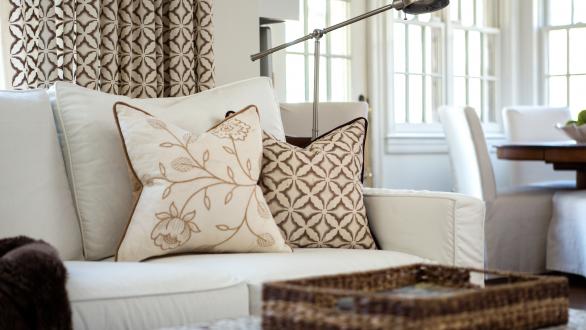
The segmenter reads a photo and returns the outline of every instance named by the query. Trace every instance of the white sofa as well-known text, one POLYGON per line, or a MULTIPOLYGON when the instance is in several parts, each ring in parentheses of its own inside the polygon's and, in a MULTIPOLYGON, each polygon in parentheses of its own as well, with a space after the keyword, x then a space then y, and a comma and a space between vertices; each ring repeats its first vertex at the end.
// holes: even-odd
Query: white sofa
MULTIPOLYGON (((67 287, 72 307, 74 327, 78 329, 150 329, 260 313, 261 307, 261 284, 266 281, 367 270, 424 262, 480 268, 484 267, 484 203, 477 199, 457 194, 376 189, 365 189, 367 211, 371 229, 381 250, 299 249, 290 254, 257 254, 187 255, 164 258, 138 263, 115 262, 111 259, 96 261, 84 261, 81 230, 75 214, 64 161, 59 147, 50 103, 45 91, 20 92, 8 91, 0 94, 0 170, 4 174, 0 184, 0 237, 24 235, 43 239, 57 247, 65 261, 69 274, 67 287), (68 212, 74 215, 72 220, 66 220, 68 212)), ((100 150, 89 150, 99 156, 100 150)))

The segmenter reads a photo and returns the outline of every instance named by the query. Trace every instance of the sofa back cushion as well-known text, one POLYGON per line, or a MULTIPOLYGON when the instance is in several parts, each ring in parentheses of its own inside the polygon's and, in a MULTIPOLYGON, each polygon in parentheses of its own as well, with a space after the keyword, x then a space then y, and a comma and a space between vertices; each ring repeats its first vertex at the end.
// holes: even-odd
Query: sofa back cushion
POLYGON ((81 259, 81 241, 80 230, 68 184, 48 96, 45 90, 32 90, 30 91, 0 91, 0 155, 0 172, 2 176, 0 183, 0 238, 22 235, 44 240, 53 245, 65 260, 81 259))
POLYGON ((253 103, 260 110, 261 128, 284 140, 284 134, 277 100, 269 80, 265 78, 254 78, 185 97, 153 99, 131 99, 126 97, 107 94, 66 83, 56 83, 50 92, 69 177, 82 232, 84 254, 87 260, 97 260, 114 255, 117 246, 131 213, 132 203, 132 187, 124 153, 112 110, 114 103, 121 101, 144 109, 153 115, 185 128, 195 134, 203 133, 210 127, 224 119, 225 113, 230 110, 237 111, 253 103))

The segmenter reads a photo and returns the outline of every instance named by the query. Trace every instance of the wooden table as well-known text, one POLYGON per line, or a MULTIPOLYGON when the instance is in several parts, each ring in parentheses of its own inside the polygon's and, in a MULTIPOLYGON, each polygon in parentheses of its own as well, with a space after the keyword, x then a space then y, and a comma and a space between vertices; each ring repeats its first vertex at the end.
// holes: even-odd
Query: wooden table
POLYGON ((586 189, 586 144, 577 144, 574 142, 557 142, 555 143, 537 143, 515 144, 509 144, 497 146, 497 157, 500 159, 530 161, 541 161, 553 165, 554 170, 560 170, 565 171, 569 170, 576 171, 576 187, 579 189, 586 189))

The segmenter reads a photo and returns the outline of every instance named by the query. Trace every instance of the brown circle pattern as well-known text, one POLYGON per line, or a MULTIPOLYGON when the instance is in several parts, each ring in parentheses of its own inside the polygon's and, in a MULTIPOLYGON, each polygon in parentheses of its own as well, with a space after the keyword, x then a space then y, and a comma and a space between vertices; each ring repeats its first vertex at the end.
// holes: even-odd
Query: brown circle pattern
POLYGON ((212 0, 79 0, 75 1, 61 0, 7 0, 11 2, 10 31, 13 41, 10 48, 10 61, 14 73, 12 82, 13 88, 47 88, 54 82, 59 80, 70 81, 82 86, 110 93, 140 98, 168 97, 188 95, 214 87, 214 67, 212 13, 212 0))
POLYGON ((302 248, 335 248, 372 249, 376 248, 373 238, 369 229, 363 198, 363 187, 362 183, 364 152, 364 142, 366 134, 366 119, 359 118, 317 139, 304 149, 279 141, 265 133, 263 139, 263 167, 261 175, 261 186, 270 209, 286 241, 291 247, 302 248))

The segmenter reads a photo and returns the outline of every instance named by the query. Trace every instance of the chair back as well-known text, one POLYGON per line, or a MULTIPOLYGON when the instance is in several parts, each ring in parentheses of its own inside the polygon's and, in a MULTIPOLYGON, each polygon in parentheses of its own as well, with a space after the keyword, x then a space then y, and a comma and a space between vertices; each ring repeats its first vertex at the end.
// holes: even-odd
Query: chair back
MULTIPOLYGON (((354 119, 360 117, 368 118, 368 104, 364 102, 322 102, 319 104, 318 121, 318 128, 320 136, 354 119)), ((290 137, 311 137, 313 110, 313 103, 280 103, 282 121, 284 126, 285 134, 290 137)))
POLYGON ((453 174, 454 186, 456 192, 479 198, 487 202, 493 201, 496 197, 496 182, 485 138, 479 118, 475 110, 469 107, 442 107, 439 111, 440 117, 444 130, 449 151, 453 174))
POLYGON ((524 142, 544 142, 567 141, 568 137, 554 126, 559 123, 564 123, 571 119, 570 109, 566 108, 539 107, 533 106, 518 106, 516 107, 508 107, 503 109, 503 116, 505 132, 508 141, 513 143, 524 142))
MULTIPOLYGON (((515 107, 508 107, 503 109, 503 118, 505 133, 509 143, 546 142, 567 141, 569 138, 554 126, 558 123, 565 123, 572 117, 569 108, 560 108, 529 106, 517 106, 515 107)), ((538 162, 520 162, 516 161, 509 164, 511 183, 513 186, 522 185, 528 185, 537 183, 562 181, 565 180, 574 180, 574 173, 570 171, 554 171, 551 165, 538 162)))

